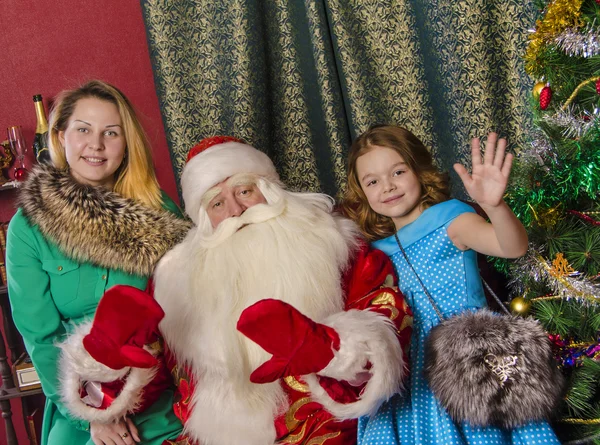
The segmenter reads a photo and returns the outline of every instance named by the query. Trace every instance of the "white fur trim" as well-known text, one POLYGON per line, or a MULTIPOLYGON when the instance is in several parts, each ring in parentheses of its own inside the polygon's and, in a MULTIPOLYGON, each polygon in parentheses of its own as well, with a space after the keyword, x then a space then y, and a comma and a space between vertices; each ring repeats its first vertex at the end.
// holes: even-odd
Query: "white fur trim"
POLYGON ((91 321, 76 327, 73 333, 68 336, 64 342, 58 345, 61 349, 61 354, 59 360, 60 392, 62 401, 73 416, 91 422, 109 423, 119 420, 127 414, 133 412, 142 400, 143 388, 154 378, 157 368, 144 369, 127 367, 119 370, 112 369, 93 359, 83 345, 83 339, 90 331, 92 323, 91 321), (119 395, 107 409, 99 409, 88 405, 81 400, 80 393, 80 387, 85 381, 104 382, 111 382, 126 377, 126 381, 119 395))
POLYGON ((219 183, 231 176, 238 173, 253 173, 277 181, 279 177, 271 160, 266 154, 246 144, 235 142, 227 142, 209 148, 193 157, 184 167, 181 179, 182 192, 186 212, 194 222, 198 224, 198 215, 201 205, 201 199, 205 192, 219 183))
POLYGON ((263 385, 250 384, 241 388, 234 382, 223 376, 216 375, 212 376, 205 375, 203 381, 195 389, 191 404, 193 407, 184 426, 184 433, 200 445, 273 445, 276 441, 275 418, 286 411, 288 403, 279 381, 263 385))
MULTIPOLYGON (((57 345, 61 350, 61 355, 59 361, 59 370, 67 370, 81 377, 85 380, 101 382, 108 382, 117 380, 121 378, 127 373, 128 369, 115 370, 95 360, 88 352, 83 345, 83 339, 90 332, 93 322, 90 320, 74 327, 73 332, 67 336, 63 342, 57 345)), ((61 372, 60 375, 66 375, 61 372)))
POLYGON ((349 419, 374 414, 381 404, 403 388, 403 380, 406 373, 402 350, 393 323, 384 315, 369 311, 349 310, 326 318, 323 323, 335 329, 340 338, 340 348, 326 368, 318 373, 320 375, 348 381, 354 380, 363 371, 367 362, 371 363, 370 378, 360 397, 356 402, 345 404, 334 401, 319 383, 318 378, 315 374, 303 376, 311 391, 313 399, 339 419, 349 419))

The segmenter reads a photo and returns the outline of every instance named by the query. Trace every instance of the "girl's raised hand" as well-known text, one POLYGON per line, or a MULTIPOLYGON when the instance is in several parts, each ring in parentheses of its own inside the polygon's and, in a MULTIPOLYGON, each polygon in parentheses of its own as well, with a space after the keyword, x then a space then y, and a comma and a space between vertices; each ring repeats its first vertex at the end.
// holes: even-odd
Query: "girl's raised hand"
POLYGON ((454 168, 461 179, 469 195, 479 204, 483 207, 487 206, 492 207, 498 206, 503 200, 503 196, 507 186, 508 180, 512 165, 513 155, 509 153, 505 155, 506 146, 507 144, 505 139, 498 140, 497 134, 492 132, 487 137, 484 156, 482 161, 480 146, 480 142, 478 138, 474 138, 471 143, 472 153, 472 171, 471 175, 462 164, 454 164, 454 168))

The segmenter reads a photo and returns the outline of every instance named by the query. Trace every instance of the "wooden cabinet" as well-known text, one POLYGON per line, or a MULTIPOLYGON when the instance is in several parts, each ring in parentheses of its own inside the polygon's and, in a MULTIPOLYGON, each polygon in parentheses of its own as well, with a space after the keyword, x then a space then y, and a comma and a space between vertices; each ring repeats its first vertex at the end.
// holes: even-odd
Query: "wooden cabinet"
MULTIPOLYGON (((2 314, 2 320, 4 336, 0 330, 0 375, 2 382, 0 389, 0 408, 4 422, 6 431, 6 441, 7 445, 20 445, 12 418, 11 399, 22 399, 23 417, 27 423, 27 418, 33 408, 31 403, 27 399, 32 396, 42 394, 42 389, 33 389, 25 391, 21 391, 15 387, 10 364, 15 362, 20 355, 21 341, 12 319, 7 289, 6 286, 0 286, 0 307, 2 314)), ((2 437, 0 443, 3 443, 2 437)))

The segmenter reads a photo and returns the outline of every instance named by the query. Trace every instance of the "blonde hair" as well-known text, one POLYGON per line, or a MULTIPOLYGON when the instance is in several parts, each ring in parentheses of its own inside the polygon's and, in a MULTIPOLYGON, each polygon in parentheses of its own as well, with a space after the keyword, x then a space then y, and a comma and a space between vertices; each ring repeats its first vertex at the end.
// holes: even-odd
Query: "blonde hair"
POLYGON ((429 151, 419 139, 407 129, 401 127, 388 125, 377 125, 370 128, 356 139, 351 147, 348 159, 348 185, 342 205, 344 212, 357 223, 367 239, 371 241, 391 236, 397 231, 391 218, 379 214, 372 210, 359 182, 356 165, 358 158, 372 150, 374 146, 385 147, 395 150, 404 160, 409 168, 417 177, 422 190, 420 205, 424 209, 449 199, 450 195, 448 175, 439 172, 433 163, 433 159, 429 151))
POLYGON ((87 98, 95 98, 112 103, 116 106, 120 115, 126 142, 126 152, 122 163, 115 173, 115 179, 114 191, 125 197, 133 199, 153 208, 161 208, 162 204, 161 193, 154 169, 149 141, 132 105, 125 95, 114 86, 99 80, 91 80, 80 87, 72 90, 65 90, 58 94, 50 114, 48 144, 52 161, 57 168, 64 169, 68 167, 65 150, 59 138, 59 132, 65 130, 79 100, 87 98))

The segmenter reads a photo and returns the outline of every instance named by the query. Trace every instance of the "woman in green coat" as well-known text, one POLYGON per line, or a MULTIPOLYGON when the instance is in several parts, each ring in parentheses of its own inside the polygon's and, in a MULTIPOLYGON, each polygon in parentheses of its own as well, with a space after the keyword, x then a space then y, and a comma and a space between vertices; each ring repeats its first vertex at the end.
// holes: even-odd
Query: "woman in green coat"
POLYGON ((130 445, 136 442, 159 445, 178 437, 183 427, 172 411, 172 390, 166 389, 151 406, 140 413, 110 422, 88 421, 71 412, 60 397, 59 344, 76 325, 93 317, 99 301, 107 289, 117 284, 125 284, 144 289, 155 265, 162 255, 184 237, 190 226, 182 219, 178 208, 158 187, 147 139, 128 99, 115 87, 100 81, 91 81, 77 89, 63 92, 58 96, 50 116, 49 147, 53 165, 39 166, 31 172, 19 195, 19 209, 9 225, 7 244, 8 287, 14 320, 41 381, 46 400, 41 445, 87 444, 130 445))

